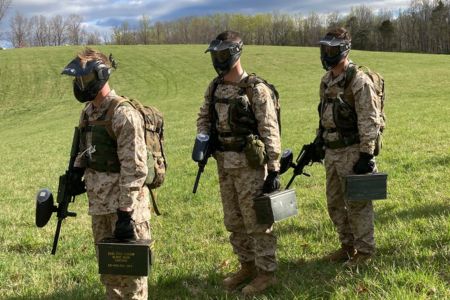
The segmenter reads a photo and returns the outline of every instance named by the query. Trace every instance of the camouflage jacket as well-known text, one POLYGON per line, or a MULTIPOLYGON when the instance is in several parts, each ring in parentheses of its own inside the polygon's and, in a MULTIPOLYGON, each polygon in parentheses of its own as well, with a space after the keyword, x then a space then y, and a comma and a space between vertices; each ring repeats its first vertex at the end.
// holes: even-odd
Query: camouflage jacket
MULTIPOLYGON (((257 128, 261 139, 265 145, 268 156, 267 168, 270 170, 279 170, 279 159, 281 152, 281 145, 276 111, 271 96, 271 90, 265 85, 261 83, 254 86, 251 107, 257 122, 257 128)), ((204 102, 200 109, 197 121, 197 133, 209 133, 212 125, 210 118, 209 109, 212 99, 210 99, 211 90, 214 85, 212 81, 206 90, 204 97, 204 102)), ((224 168, 233 168, 248 167, 248 160, 243 152, 226 151, 224 152, 216 152, 214 157, 218 160, 222 160, 224 168)), ((229 120, 229 104, 225 103, 215 103, 215 110, 217 113, 216 128, 219 133, 227 133, 231 132, 229 120)), ((234 99, 240 95, 241 88, 235 85, 228 83, 223 83, 218 85, 214 96, 219 99, 234 99)), ((247 95, 243 95, 244 99, 249 102, 247 95)), ((242 79, 249 75, 244 72, 242 79)))
MULTIPOLYGON (((345 90, 345 82, 346 72, 341 73, 334 79, 330 70, 322 77, 320 88, 320 96, 321 106, 320 113, 320 124, 325 129, 334 129, 336 126, 333 114, 333 105, 337 102, 329 101, 339 98, 347 102, 355 109, 357 117, 357 127, 360 143, 360 152, 365 152, 373 155, 376 139, 380 131, 380 127, 383 121, 380 112, 379 108, 377 108, 377 95, 372 82, 368 76, 363 71, 358 70, 354 77, 345 90)), ((325 141, 331 142, 339 139, 339 133, 325 130, 323 134, 325 141)))
MULTIPOLYGON (((116 212, 117 208, 122 207, 132 207, 134 210, 133 219, 138 223, 150 219, 149 200, 149 191, 144 185, 147 173, 147 154, 144 136, 144 122, 140 113, 130 106, 125 105, 116 107, 112 119, 112 129, 116 137, 117 143, 117 151, 120 164, 120 173, 99 172, 93 169, 87 168, 84 175, 89 203, 89 215, 102 215, 116 212)), ((98 108, 90 102, 85 106, 84 111, 87 116, 89 121, 97 120, 107 111, 112 100, 119 96, 112 90, 98 108)), ((86 140, 80 140, 81 149, 87 149, 87 151, 95 151, 95 145, 92 145, 92 139, 87 131, 86 140)), ((81 167, 85 166, 85 155, 88 153, 79 153, 75 165, 81 167)))

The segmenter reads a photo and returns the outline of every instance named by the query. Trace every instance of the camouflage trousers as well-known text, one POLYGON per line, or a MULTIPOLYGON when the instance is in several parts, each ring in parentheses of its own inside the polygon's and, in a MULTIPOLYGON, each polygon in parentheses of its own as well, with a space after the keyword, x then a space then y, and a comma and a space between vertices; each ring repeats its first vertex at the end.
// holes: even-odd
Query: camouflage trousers
POLYGON ((344 148, 331 150, 327 148, 325 157, 326 179, 326 189, 328 212, 330 217, 337 229, 340 241, 343 246, 353 246, 356 250, 366 253, 372 253, 375 251, 374 228, 374 214, 372 201, 349 201, 344 197, 345 185, 344 176, 354 174, 353 167, 359 158, 359 145, 355 145, 344 148))
MULTIPOLYGON (((147 277, 113 275, 105 274, 101 274, 100 277, 102 283, 106 288, 106 299, 110 300, 115 299, 148 299, 148 288, 147 277)), ((112 237, 117 219, 117 214, 98 215, 92 215, 92 229, 95 243, 107 237, 112 237)), ((150 229, 149 222, 146 221, 136 225, 136 236, 140 239, 150 239, 150 229)), ((96 245, 97 261, 98 259, 98 249, 96 245)))
POLYGON ((265 271, 274 271, 277 267, 275 252, 277 240, 272 231, 272 226, 268 228, 267 225, 257 224, 255 211, 253 207, 253 199, 261 194, 266 172, 264 167, 256 169, 246 168, 234 168, 226 169, 221 167, 219 162, 218 169, 221 195, 224 214, 224 223, 226 228, 230 233, 230 240, 234 253, 237 255, 240 262, 247 262, 254 261, 257 267, 265 271))

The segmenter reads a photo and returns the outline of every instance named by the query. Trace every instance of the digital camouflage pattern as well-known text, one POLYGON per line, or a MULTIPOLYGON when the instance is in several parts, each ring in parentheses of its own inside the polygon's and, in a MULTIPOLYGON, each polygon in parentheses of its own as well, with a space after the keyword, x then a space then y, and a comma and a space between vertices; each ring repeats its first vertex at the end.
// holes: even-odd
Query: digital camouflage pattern
MULTIPOLYGON (((115 109, 112 119, 112 129, 117 139, 117 150, 120 163, 120 173, 114 173, 100 172, 87 168, 84 174, 85 183, 89 202, 89 213, 92 217, 92 227, 95 243, 106 237, 112 237, 117 219, 116 210, 120 207, 130 207, 134 210, 132 217, 136 225, 136 234, 138 238, 145 239, 150 238, 150 225, 149 190, 144 184, 147 174, 147 152, 144 138, 143 119, 139 112, 130 106, 120 106, 115 109)), ((107 299, 147 299, 147 277, 122 276, 114 275, 101 275, 101 281, 106 286, 107 294, 107 299)), ((99 119, 108 109, 113 99, 119 96, 112 90, 97 109, 89 102, 83 110, 91 121, 99 119)), ((94 151, 95 147, 92 143, 92 139, 88 132, 85 140, 80 140, 80 148, 89 151, 94 151)), ((86 166, 85 157, 86 153, 80 153, 77 158, 75 166, 82 167, 86 166)))
MULTIPOLYGON (((337 128, 333 116, 333 106, 335 102, 326 101, 341 98, 348 102, 351 106, 355 108, 358 119, 357 124, 360 142, 360 151, 372 154, 374 153, 376 139, 384 122, 381 112, 380 102, 372 81, 362 70, 358 69, 347 89, 344 89, 345 83, 346 71, 334 78, 332 76, 331 70, 323 76, 320 87, 320 99, 322 106, 321 125, 326 129, 337 128)), ((337 132, 329 133, 325 131, 323 136, 326 141, 331 142, 339 139, 337 132)))
MULTIPOLYGON (((251 106, 258 124, 257 129, 261 139, 265 145, 268 158, 267 166, 269 170, 279 171, 279 159, 281 152, 281 148, 279 130, 276 112, 273 101, 271 97, 271 91, 265 84, 261 83, 256 85, 253 90, 253 94, 251 106)), ((210 94, 214 84, 211 82, 205 93, 205 100, 203 106, 201 107, 197 122, 197 129, 198 133, 210 133, 211 123, 209 119, 210 94)), ((217 129, 219 133, 231 133, 229 118, 229 111, 230 105, 226 103, 215 103, 215 109, 218 115, 217 122, 217 129)), ((215 92, 215 96, 219 99, 228 99, 231 101, 239 97, 243 97, 248 103, 250 102, 246 94, 240 96, 241 88, 233 84, 219 84, 215 92)), ((243 152, 231 152, 225 152, 225 168, 231 168, 248 167, 248 162, 243 152)), ((249 75, 245 72, 242 79, 249 75)))
MULTIPOLYGON (((380 131, 380 127, 382 123, 381 110, 378 106, 379 102, 372 82, 363 71, 358 70, 347 89, 344 89, 346 72, 342 73, 335 78, 332 77, 331 70, 322 77, 320 92, 320 97, 322 105, 321 124, 325 129, 331 129, 336 127, 333 117, 333 102, 327 103, 326 99, 335 99, 339 97, 346 100, 355 108, 358 120, 357 124, 360 143, 337 149, 326 149, 325 154, 326 184, 326 190, 328 211, 331 219, 337 228, 340 241, 343 246, 353 246, 357 250, 364 253, 371 253, 375 252, 374 227, 374 217, 372 201, 348 201, 344 196, 345 183, 344 176, 354 174, 353 167, 358 160, 360 151, 373 154, 376 139, 380 131)), ((326 141, 331 142, 339 139, 338 132, 329 132, 325 131, 323 137, 326 141)))
POLYGON ((266 172, 264 166, 257 169, 247 167, 239 168, 224 168, 225 159, 224 152, 217 152, 216 157, 217 161, 221 196, 224 214, 224 223, 227 231, 231 232, 230 237, 230 242, 233 248, 233 252, 237 255, 240 262, 247 262, 254 261, 257 267, 265 271, 274 271, 277 266, 275 254, 276 250, 277 240, 273 232, 272 227, 268 228, 267 225, 262 225, 257 223, 255 211, 253 207, 253 200, 262 194, 262 189, 266 172))
MULTIPOLYGON (((267 225, 259 225, 256 220, 256 215, 253 206, 253 199, 262 194, 262 187, 268 170, 279 170, 279 157, 281 152, 280 137, 276 112, 269 88, 263 84, 259 84, 254 87, 251 106, 258 124, 257 128, 261 139, 265 145, 269 159, 267 165, 255 169, 250 167, 244 152, 227 151, 213 153, 217 161, 221 195, 224 213, 224 221, 226 229, 230 232, 230 241, 234 251, 240 262, 247 262, 254 261, 257 267, 266 271, 274 271, 277 266, 275 254, 276 248, 276 238, 272 231, 272 227, 267 229, 267 225)), ((205 93, 205 100, 200 110, 197 122, 197 133, 209 133, 212 125, 209 115, 209 108, 211 101, 210 96, 213 83, 211 83, 205 93)), ((234 84, 223 83, 219 84, 215 92, 215 97, 219 99, 227 99, 231 100, 241 97, 249 101, 247 95, 241 93, 241 89, 234 84)), ((218 133, 230 133, 229 110, 229 104, 221 102, 214 105, 218 116, 216 125, 218 133)), ((244 73, 242 80, 248 74, 244 73)))
MULTIPOLYGON (((114 173, 100 172, 87 168, 84 175, 89 203, 89 215, 99 215, 115 213, 118 207, 127 207, 131 206, 134 210, 132 218, 139 223, 150 219, 149 200, 149 191, 144 185, 147 173, 147 152, 144 137, 142 116, 133 108, 129 106, 119 106, 115 110, 112 120, 112 128, 117 140, 118 155, 121 165, 120 173, 114 173)), ((101 117, 107 110, 112 100, 117 96, 114 91, 111 91, 99 108, 94 108, 91 102, 83 109, 90 120, 95 120, 101 117)), ((80 148, 94 151, 95 145, 93 145, 88 131, 86 141, 80 140, 80 148)), ((79 155, 75 165, 81 167, 85 165, 84 160, 84 155, 79 155)))
MULTIPOLYGON (((102 274, 101 276, 101 282, 106 286, 106 299, 110 300, 119 299, 137 299, 144 300, 148 299, 148 288, 147 277, 141 276, 125 276, 102 274)), ((92 228, 95 244, 104 238, 113 236, 116 220, 117 222, 117 213, 112 214, 102 215, 92 215, 92 228)), ((145 221, 136 225, 135 235, 140 239, 149 239, 151 238, 149 221, 145 221)), ((98 259, 98 247, 96 247, 97 261, 98 259)))
POLYGON ((344 197, 345 185, 344 176, 354 174, 353 167, 359 158, 359 147, 357 144, 349 147, 337 149, 327 149, 325 157, 327 205, 330 217, 337 229, 339 235, 339 239, 343 247, 352 246, 360 252, 372 254, 375 250, 374 229, 374 214, 372 201, 349 201, 344 197))

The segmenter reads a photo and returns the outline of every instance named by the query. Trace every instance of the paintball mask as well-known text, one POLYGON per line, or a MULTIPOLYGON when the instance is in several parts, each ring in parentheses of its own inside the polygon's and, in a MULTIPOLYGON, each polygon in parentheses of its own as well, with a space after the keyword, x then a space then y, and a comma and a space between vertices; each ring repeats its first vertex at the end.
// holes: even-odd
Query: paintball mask
POLYGON ((243 43, 242 41, 225 41, 214 39, 204 53, 210 52, 213 64, 214 67, 219 76, 222 76, 229 72, 229 71, 234 65, 237 61, 242 53, 243 43))
POLYGON ((321 53, 321 61, 324 69, 328 71, 337 65, 341 60, 347 56, 350 50, 351 46, 351 42, 349 40, 341 39, 328 35, 319 41, 321 53))
POLYGON ((73 90, 75 98, 82 103, 95 99, 98 93, 103 87, 109 78, 111 71, 110 67, 98 60, 88 61, 84 63, 77 57, 68 64, 63 70, 61 74, 67 75, 75 77, 73 81, 73 90))

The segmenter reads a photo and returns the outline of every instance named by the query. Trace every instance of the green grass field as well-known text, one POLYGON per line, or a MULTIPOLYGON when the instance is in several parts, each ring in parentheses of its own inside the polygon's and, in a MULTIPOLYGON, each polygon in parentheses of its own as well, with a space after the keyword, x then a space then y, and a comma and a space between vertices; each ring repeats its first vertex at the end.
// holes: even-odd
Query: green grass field
MULTIPOLYGON (((258 299, 450 299, 450 107, 450 56, 351 51, 354 62, 368 66, 384 75, 387 87, 385 147, 378 159, 379 169, 388 173, 388 200, 375 202, 377 255, 371 266, 353 270, 321 261, 322 256, 338 247, 338 239, 326 210, 324 169, 320 164, 307 168, 312 176, 297 178, 295 185, 300 215, 275 225, 279 241, 279 284, 258 299)), ((55 216, 43 230, 34 227, 35 195, 39 188, 46 187, 56 191, 58 178, 67 167, 73 128, 77 123, 82 105, 73 99, 70 78, 59 75, 62 69, 80 48, 68 47, 0 50, 0 299, 103 299, 103 288, 99 281, 85 195, 69 207, 79 215, 64 221, 56 257, 49 255, 56 223, 55 216)), ((228 242, 228 235, 223 224, 215 162, 211 159, 202 177, 197 195, 191 194, 197 167, 190 157, 195 134, 195 120, 206 86, 215 74, 208 55, 203 53, 205 45, 178 45, 174 46, 107 46, 99 48, 107 53, 112 52, 119 62, 119 69, 112 75, 111 84, 119 94, 140 99, 144 103, 155 105, 164 112, 166 121, 166 146, 169 163, 167 182, 160 190, 160 207, 164 215, 152 218, 152 233, 156 243, 156 261, 149 279, 150 299, 236 299, 240 294, 226 294, 221 287, 221 279, 239 265, 228 242)), ((282 137, 283 148, 291 148, 298 152, 302 145, 312 141, 318 120, 317 109, 319 81, 323 73, 316 48, 245 46, 242 62, 248 71, 255 72, 276 85, 281 95, 283 132, 282 137)), ((285 184, 289 179, 290 173, 282 177, 285 184)))

